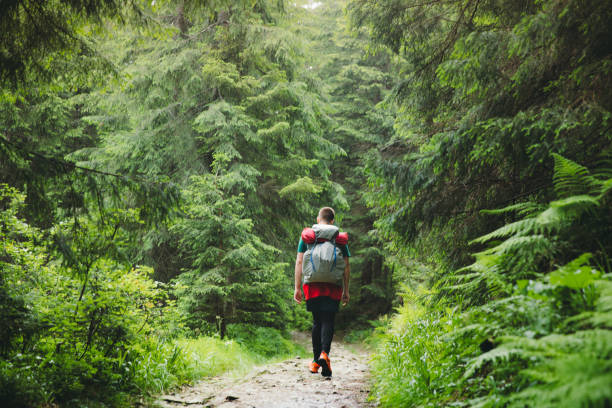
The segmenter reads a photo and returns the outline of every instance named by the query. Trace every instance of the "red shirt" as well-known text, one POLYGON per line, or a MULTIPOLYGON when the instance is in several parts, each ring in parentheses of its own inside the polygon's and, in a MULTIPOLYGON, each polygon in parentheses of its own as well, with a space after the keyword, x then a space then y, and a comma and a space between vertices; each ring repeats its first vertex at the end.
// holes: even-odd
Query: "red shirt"
POLYGON ((306 300, 321 296, 327 296, 335 300, 340 301, 342 296, 342 287, 332 283, 314 282, 312 283, 303 284, 303 289, 306 300))

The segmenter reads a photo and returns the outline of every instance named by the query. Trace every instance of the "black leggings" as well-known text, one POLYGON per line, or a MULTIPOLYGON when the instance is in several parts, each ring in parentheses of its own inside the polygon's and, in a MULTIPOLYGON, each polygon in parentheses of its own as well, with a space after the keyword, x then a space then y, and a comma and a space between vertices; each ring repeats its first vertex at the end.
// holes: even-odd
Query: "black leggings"
POLYGON ((315 360, 319 359, 321 352, 324 351, 328 354, 330 353, 331 343, 333 338, 334 330, 335 312, 321 311, 313 311, 313 321, 312 336, 313 354, 315 360))

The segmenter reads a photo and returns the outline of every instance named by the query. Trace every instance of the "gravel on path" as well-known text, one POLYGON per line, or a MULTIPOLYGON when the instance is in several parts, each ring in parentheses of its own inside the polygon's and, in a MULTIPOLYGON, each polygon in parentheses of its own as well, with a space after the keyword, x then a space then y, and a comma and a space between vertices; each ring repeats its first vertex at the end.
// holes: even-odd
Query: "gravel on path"
POLYGON ((194 408, 266 408, 270 407, 287 408, 317 408, 321 407, 340 408, 375 407, 373 403, 367 401, 369 386, 368 355, 364 352, 350 350, 342 342, 333 342, 330 357, 333 374, 330 380, 318 374, 313 374, 308 371, 309 360, 298 357, 274 364, 259 367, 242 378, 224 376, 207 379, 175 394, 162 396, 158 401, 158 405, 167 408, 187 407, 194 408))

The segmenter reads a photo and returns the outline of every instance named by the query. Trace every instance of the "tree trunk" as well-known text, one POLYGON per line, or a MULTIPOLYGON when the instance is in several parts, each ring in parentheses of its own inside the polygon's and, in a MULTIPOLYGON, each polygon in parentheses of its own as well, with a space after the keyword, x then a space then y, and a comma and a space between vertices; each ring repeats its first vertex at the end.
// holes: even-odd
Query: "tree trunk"
POLYGON ((224 339, 226 334, 226 324, 227 306, 227 302, 223 301, 222 311, 221 316, 219 328, 220 339, 224 339))
POLYGON ((188 27, 188 23, 185 17, 184 10, 184 1, 182 1, 179 5, 177 9, 176 25, 179 29, 180 33, 181 38, 186 38, 187 34, 188 27))

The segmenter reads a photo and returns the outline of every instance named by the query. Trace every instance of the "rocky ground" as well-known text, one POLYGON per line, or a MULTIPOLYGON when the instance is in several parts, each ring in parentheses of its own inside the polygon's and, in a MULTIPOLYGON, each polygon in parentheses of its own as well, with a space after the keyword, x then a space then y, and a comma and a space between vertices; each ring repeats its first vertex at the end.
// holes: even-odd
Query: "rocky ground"
POLYGON ((271 407, 288 408, 299 407, 308 408, 322 407, 337 408, 374 407, 373 403, 366 401, 369 389, 367 363, 369 358, 365 352, 359 351, 340 342, 334 342, 330 356, 333 375, 331 379, 327 379, 318 374, 311 374, 307 368, 309 360, 298 357, 274 364, 259 367, 240 379, 230 375, 211 378, 173 394, 160 397, 158 405, 165 408, 190 407, 195 408, 215 407, 234 408, 258 408, 271 407))

